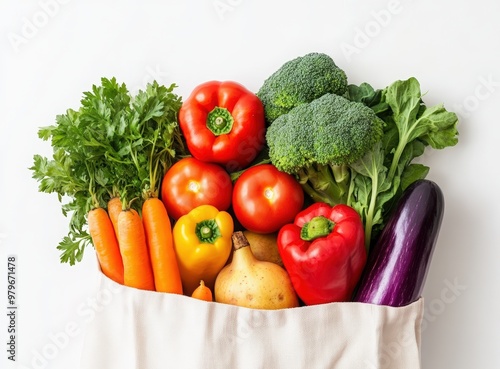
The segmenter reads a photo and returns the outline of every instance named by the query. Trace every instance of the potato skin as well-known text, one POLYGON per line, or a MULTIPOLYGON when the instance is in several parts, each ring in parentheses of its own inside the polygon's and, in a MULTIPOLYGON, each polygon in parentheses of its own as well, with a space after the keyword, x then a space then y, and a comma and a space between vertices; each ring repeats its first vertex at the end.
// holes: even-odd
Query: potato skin
POLYGON ((250 244, 250 247, 255 258, 262 261, 266 261, 274 263, 282 267, 284 267, 277 245, 277 233, 261 234, 246 230, 243 232, 250 244))
POLYGON ((250 247, 244 247, 233 252, 233 257, 231 263, 225 266, 218 275, 215 284, 214 292, 215 296, 215 301, 228 304, 249 308, 270 310, 279 309, 290 308, 299 306, 298 298, 294 290, 288 274, 285 269, 274 263, 257 260, 253 254, 250 247))

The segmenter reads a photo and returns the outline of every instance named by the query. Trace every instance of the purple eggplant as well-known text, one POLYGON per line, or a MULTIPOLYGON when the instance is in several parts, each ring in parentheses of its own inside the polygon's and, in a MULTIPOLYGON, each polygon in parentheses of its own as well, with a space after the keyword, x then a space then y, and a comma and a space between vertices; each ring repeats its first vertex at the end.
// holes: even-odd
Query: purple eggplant
POLYGON ((398 307, 409 304, 417 300, 421 295, 439 232, 444 212, 444 199, 442 191, 437 184, 432 181, 424 179, 413 183, 404 191, 394 210, 391 214, 376 243, 370 251, 365 269, 354 297, 353 301, 398 307))

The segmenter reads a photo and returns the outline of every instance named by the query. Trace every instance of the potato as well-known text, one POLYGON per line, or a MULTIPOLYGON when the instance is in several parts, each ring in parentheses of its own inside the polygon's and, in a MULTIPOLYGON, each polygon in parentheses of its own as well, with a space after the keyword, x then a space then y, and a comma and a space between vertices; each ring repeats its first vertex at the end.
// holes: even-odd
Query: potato
POLYGON ((248 241, 243 234, 243 232, 234 232, 232 239, 234 248, 232 261, 221 270, 217 276, 214 289, 216 302, 257 309, 278 309, 291 308, 299 306, 299 301, 292 284, 289 276, 285 269, 274 263, 266 261, 260 261, 253 255, 248 241))
POLYGON ((267 261, 272 262, 282 267, 283 267, 283 263, 278 250, 277 243, 277 233, 265 234, 261 234, 253 232, 247 230, 243 232, 250 245, 253 254, 258 260, 263 261, 267 261))

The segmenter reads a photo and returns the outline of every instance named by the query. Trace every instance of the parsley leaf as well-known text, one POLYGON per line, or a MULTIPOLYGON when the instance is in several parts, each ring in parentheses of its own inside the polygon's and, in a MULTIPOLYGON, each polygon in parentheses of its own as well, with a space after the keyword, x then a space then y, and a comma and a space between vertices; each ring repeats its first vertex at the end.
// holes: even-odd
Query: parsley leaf
POLYGON ((87 231, 86 215, 94 207, 106 207, 111 197, 120 196, 124 208, 132 204, 139 211, 143 200, 150 196, 158 196, 158 187, 163 174, 174 162, 178 156, 185 155, 185 147, 177 121, 177 115, 182 103, 181 98, 174 93, 175 83, 168 87, 160 85, 156 82, 149 84, 135 96, 131 96, 125 84, 118 84, 115 78, 110 79, 102 78, 100 85, 93 85, 91 91, 84 92, 79 110, 68 109, 64 114, 56 116, 55 125, 41 127, 38 132, 39 139, 50 142, 53 148, 52 158, 35 155, 31 169, 33 178, 39 182, 39 191, 47 193, 57 193, 64 216, 70 217, 68 235, 64 237, 57 247, 61 252, 61 262, 67 262, 71 265, 82 260, 85 247, 93 242, 87 231))

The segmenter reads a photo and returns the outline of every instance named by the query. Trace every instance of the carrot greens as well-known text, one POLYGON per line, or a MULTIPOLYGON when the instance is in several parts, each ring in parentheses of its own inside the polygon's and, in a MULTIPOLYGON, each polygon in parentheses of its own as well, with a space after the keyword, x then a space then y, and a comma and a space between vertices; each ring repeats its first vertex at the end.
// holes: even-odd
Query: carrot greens
POLYGON ((35 154, 31 174, 39 183, 39 191, 47 193, 56 193, 61 204, 63 214, 70 217, 68 233, 56 247, 61 251, 61 261, 72 265, 82 260, 85 248, 92 242, 87 229, 87 215, 90 210, 97 207, 105 208, 112 197, 120 197, 123 209, 131 205, 140 212, 144 197, 157 196, 160 177, 173 163, 176 157, 186 153, 177 121, 177 114, 182 102, 180 97, 173 92, 177 85, 163 86, 154 81, 132 97, 125 84, 120 84, 114 79, 101 78, 101 85, 93 85, 91 91, 84 92, 79 110, 69 109, 63 114, 57 116, 55 124, 38 129, 39 138, 51 143, 53 154, 51 158, 35 154))

